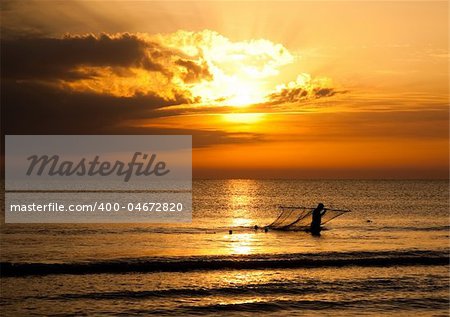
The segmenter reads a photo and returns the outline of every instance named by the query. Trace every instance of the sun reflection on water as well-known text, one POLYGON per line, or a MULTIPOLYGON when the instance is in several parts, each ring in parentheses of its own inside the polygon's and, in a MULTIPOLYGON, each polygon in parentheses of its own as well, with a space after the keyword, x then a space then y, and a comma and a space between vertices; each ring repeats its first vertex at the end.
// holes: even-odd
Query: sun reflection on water
POLYGON ((251 254, 254 248, 255 237, 255 233, 241 233, 236 235, 230 239, 230 248, 229 248, 232 254, 251 254))
POLYGON ((232 213, 233 217, 233 221, 232 225, 239 226, 243 226, 251 224, 250 218, 250 214, 253 206, 255 202, 255 191, 258 183, 254 180, 228 180, 227 185, 228 207, 232 213))

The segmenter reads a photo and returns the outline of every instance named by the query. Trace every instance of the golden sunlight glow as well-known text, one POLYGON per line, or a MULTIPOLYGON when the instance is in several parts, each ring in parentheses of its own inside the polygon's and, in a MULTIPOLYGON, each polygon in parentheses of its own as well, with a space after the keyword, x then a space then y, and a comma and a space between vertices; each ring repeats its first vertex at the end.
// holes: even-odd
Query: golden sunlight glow
POLYGON ((216 32, 209 30, 194 32, 180 30, 174 33, 151 35, 146 33, 126 34, 121 33, 95 36, 88 38, 100 41, 128 41, 132 38, 143 46, 143 59, 128 67, 118 66, 113 67, 101 65, 79 65, 72 71, 80 76, 78 80, 59 80, 55 85, 76 92, 85 92, 130 98, 135 96, 150 95, 167 100, 180 100, 185 105, 246 107, 254 104, 293 102, 315 96, 314 92, 328 84, 327 80, 312 78, 308 73, 301 73, 297 79, 286 84, 279 77, 283 67, 296 62, 297 53, 293 54, 281 44, 264 39, 251 39, 244 41, 233 41, 216 32))
POLYGON ((108 67, 98 67, 82 66, 75 70, 79 73, 86 75, 86 78, 74 81, 61 81, 60 85, 63 87, 73 91, 88 91, 100 94, 108 94, 117 97, 131 97, 140 94, 151 94, 154 90, 158 90, 158 95, 166 99, 174 98, 176 91, 165 83, 165 78, 161 73, 151 72, 138 68, 130 68, 125 72, 118 74, 108 67), (93 72, 97 76, 90 76, 93 72))
POLYGON ((253 189, 254 183, 250 181, 246 180, 228 180, 227 185, 229 194, 228 197, 228 208, 233 211, 233 216, 231 226, 236 227, 245 227, 251 225, 250 221, 249 210, 253 201, 253 189))
POLYGON ((252 104, 263 102, 265 99, 265 93, 258 85, 258 84, 251 81, 247 81, 234 77, 229 78, 232 79, 226 81, 226 86, 227 95, 229 95, 228 99, 226 99, 223 101, 229 105, 240 107, 252 104))
POLYGON ((241 232, 237 231, 234 235, 226 235, 226 239, 229 240, 229 250, 231 254, 249 254, 254 252, 255 248, 255 233, 248 233, 247 228, 253 225, 252 218, 250 214, 253 200, 256 183, 254 180, 229 180, 227 183, 227 190, 229 193, 228 198, 229 196, 228 208, 232 209, 233 215, 231 223, 231 227, 241 231, 244 226, 246 232, 241 232))
POLYGON ((255 234, 253 233, 237 233, 239 234, 231 235, 226 236, 230 239, 231 239, 230 243, 230 250, 232 254, 248 254, 252 253, 254 242, 255 244, 255 234))
POLYGON ((228 122, 234 123, 251 124, 257 123, 262 121, 265 115, 264 113, 228 113, 222 115, 224 120, 228 122))
POLYGON ((251 222, 252 220, 248 218, 233 218, 232 222, 232 226, 235 227, 244 227, 251 226, 252 222, 251 222))
MULTIPOLYGON (((258 185, 244 179, 425 178, 448 179, 449 164, 448 73, 448 4, 444 1, 403 1, 399 4, 358 1, 345 5, 340 1, 320 2, 290 1, 285 3, 249 1, 238 5, 231 1, 178 2, 166 1, 142 1, 132 6, 126 1, 114 1, 114 7, 103 1, 61 1, 61 5, 54 6, 52 1, 17 1, 8 1, 8 10, 3 10, 5 56, 11 60, 4 74, 6 105, 20 120, 7 122, 10 132, 36 131, 47 132, 61 131, 91 134, 170 134, 192 135, 192 157, 193 179, 241 179, 230 182, 225 205, 231 216, 220 224, 232 227, 251 227, 256 216, 258 185), (47 111, 56 115, 55 119, 44 124, 39 120, 28 120, 31 112, 16 109, 36 109, 43 104, 36 118, 47 118, 47 111), (96 23, 86 23, 92 16, 97 16, 96 23)), ((233 233, 228 241, 234 241, 240 234, 233 233)))
POLYGON ((200 96, 203 103, 210 103, 219 105, 223 105, 240 107, 244 107, 252 104, 261 103, 265 101, 267 93, 259 82, 250 79, 242 78, 238 73, 231 76, 225 76, 217 74, 212 81, 204 81, 193 85, 190 88, 191 93, 195 96, 200 96))
POLYGON ((205 63, 212 75, 212 80, 204 80, 186 85, 188 90, 195 96, 200 97, 202 103, 209 104, 233 106, 239 107, 264 102, 269 91, 273 90, 277 83, 269 83, 268 79, 279 74, 279 68, 294 61, 294 56, 282 45, 264 39, 234 42, 214 31, 205 30, 198 33, 182 31, 166 35, 160 35, 160 40, 167 46, 179 49, 184 53, 195 58, 200 55, 199 63, 205 63))

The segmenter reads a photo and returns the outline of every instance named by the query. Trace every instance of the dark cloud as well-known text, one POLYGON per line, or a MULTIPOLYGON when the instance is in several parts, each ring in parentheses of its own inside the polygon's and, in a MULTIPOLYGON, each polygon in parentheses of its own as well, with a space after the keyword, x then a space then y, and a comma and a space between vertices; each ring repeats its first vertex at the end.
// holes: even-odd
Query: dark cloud
POLYGON ((204 79, 207 80, 211 80, 214 78, 213 77, 209 70, 209 69, 205 62, 200 65, 192 61, 180 59, 176 61, 176 64, 181 66, 185 69, 185 73, 183 74, 183 78, 184 82, 189 83, 199 82, 200 81, 204 79))
POLYGON ((135 122, 145 122, 152 119, 182 114, 185 110, 161 111, 162 108, 195 102, 190 93, 170 84, 170 79, 177 76, 187 83, 197 82, 203 80, 212 80, 212 76, 206 63, 201 60, 190 60, 188 56, 177 50, 135 35, 123 34, 112 36, 104 34, 99 36, 90 35, 80 36, 69 36, 62 38, 34 37, 5 38, 1 39, 1 76, 2 130, 3 134, 192 134, 195 148, 217 144, 253 142, 260 139, 260 135, 249 133, 228 133, 224 131, 207 131, 191 129, 175 128, 136 127, 135 122), (113 75, 119 78, 135 78, 134 68, 161 74, 167 78, 167 83, 164 88, 170 92, 160 96, 158 88, 142 92, 137 90, 133 94, 123 96, 103 91, 69 88, 61 83, 77 83, 92 79, 110 83, 115 79, 105 77, 104 69, 112 70, 113 75))
POLYGON ((2 69, 2 78, 47 80, 52 79, 72 79, 84 76, 75 69, 80 66, 111 67, 141 67, 151 71, 165 72, 162 65, 151 60, 147 55, 147 51, 162 51, 163 49, 158 44, 145 42, 133 35, 123 34, 117 37, 112 37, 104 34, 97 37, 90 35, 78 37, 48 38, 1 39, 2 69))
POLYGON ((192 129, 148 127, 136 127, 128 123, 138 120, 154 119, 160 117, 180 115, 181 111, 164 112, 159 110, 164 107, 172 105, 182 104, 187 102, 181 95, 172 100, 166 100, 154 95, 141 95, 130 97, 120 97, 90 93, 71 93, 51 86, 31 83, 18 83, 10 81, 1 81, 2 125, 4 134, 132 134, 182 134, 193 135, 193 147, 206 147, 216 144, 249 143, 261 140, 261 136, 253 133, 230 133, 218 130, 208 131, 192 129))
MULTIPOLYGON (((314 88, 313 90, 313 94, 316 98, 327 97, 335 95, 338 92, 331 88, 314 88)), ((341 91, 340 93, 342 93, 341 91)))
POLYGON ((248 132, 228 132, 221 130, 204 130, 184 128, 175 128, 145 127, 127 127, 126 129, 118 130, 116 129, 110 132, 106 131, 108 134, 141 135, 192 135, 193 147, 196 148, 206 148, 214 145, 235 144, 239 144, 260 143, 268 140, 262 135, 264 134, 248 132))
POLYGON ((154 95, 140 95, 132 97, 120 97, 91 93, 73 93, 58 89, 51 86, 29 83, 19 83, 3 81, 1 86, 2 90, 1 99, 6 121, 4 126, 7 132, 13 134, 32 134, 97 133, 106 129, 111 130, 126 120, 148 118, 153 117, 152 111, 165 106, 183 103, 187 101, 180 95, 178 99, 166 100, 154 95))
POLYGON ((212 80, 212 76, 206 63, 191 60, 182 52, 173 48, 165 46, 138 35, 123 33, 118 35, 101 34, 101 35, 68 36, 61 38, 38 37, 2 38, 1 43, 1 55, 2 79, 11 79, 49 81, 60 80, 71 81, 89 78, 99 77, 99 69, 106 68, 111 72, 120 77, 126 77, 126 73, 131 68, 136 68, 151 72, 157 72, 165 76, 169 82, 174 76, 179 76, 187 83, 197 82, 201 80, 212 80))
POLYGON ((292 88, 284 88, 278 92, 273 93, 268 96, 269 104, 294 103, 310 99, 314 99, 326 97, 330 97, 338 93, 346 93, 343 91, 337 91, 333 88, 327 88, 317 87, 310 89, 306 89, 302 87, 294 87, 292 88))

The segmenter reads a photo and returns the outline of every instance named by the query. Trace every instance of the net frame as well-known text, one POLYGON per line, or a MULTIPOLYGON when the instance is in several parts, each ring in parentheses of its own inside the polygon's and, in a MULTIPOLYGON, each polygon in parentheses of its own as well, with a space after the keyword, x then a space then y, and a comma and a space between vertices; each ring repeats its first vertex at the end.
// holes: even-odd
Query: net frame
MULTIPOLYGON (((311 217, 312 213, 316 207, 292 206, 277 206, 281 211, 275 220, 270 224, 267 227, 271 229, 282 230, 287 230, 304 229, 309 228, 312 216, 311 217)), ((325 212, 322 216, 321 226, 340 216, 347 212, 351 210, 324 208, 325 212)))

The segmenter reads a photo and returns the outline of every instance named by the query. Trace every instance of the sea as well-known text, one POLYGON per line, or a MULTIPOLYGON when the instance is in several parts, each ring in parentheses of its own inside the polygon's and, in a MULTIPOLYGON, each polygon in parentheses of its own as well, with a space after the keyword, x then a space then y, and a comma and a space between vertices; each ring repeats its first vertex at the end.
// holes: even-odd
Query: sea
POLYGON ((449 316, 450 295, 449 252, 449 180, 266 180, 233 179, 229 180, 193 180, 193 219, 191 223, 157 224, 2 224, 0 236, 1 265, 0 312, 2 316, 276 316, 449 316), (271 223, 280 213, 279 205, 315 207, 321 201, 328 208, 352 210, 325 224, 321 236, 313 236, 303 231, 254 230, 255 225, 262 227, 271 223))

